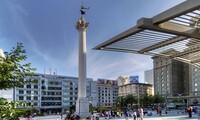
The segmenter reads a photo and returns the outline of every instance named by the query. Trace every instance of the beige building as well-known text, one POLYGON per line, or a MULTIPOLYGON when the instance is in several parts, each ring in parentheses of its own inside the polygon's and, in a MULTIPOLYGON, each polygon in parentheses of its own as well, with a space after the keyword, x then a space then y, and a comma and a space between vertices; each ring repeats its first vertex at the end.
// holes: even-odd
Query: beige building
POLYGON ((149 95, 152 95, 152 86, 151 84, 139 83, 128 83, 130 84, 125 84, 117 87, 119 87, 119 96, 126 96, 130 94, 131 94, 135 96, 140 96, 146 93, 149 95))

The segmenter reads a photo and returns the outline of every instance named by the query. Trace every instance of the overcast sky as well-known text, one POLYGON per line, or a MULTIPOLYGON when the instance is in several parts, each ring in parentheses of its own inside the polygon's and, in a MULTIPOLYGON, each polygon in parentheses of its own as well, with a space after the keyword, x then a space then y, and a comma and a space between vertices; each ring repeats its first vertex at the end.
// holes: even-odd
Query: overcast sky
MULTIPOLYGON (((33 67, 37 68, 37 73, 44 73, 44 68, 47 74, 49 74, 51 69, 52 74, 57 68, 57 74, 78 77, 78 32, 75 28, 75 24, 80 17, 80 9, 82 2, 81 0, 0 0, 0 47, 5 51, 10 51, 12 47, 16 46, 17 41, 23 43, 27 52, 27 62, 31 62, 33 67)), ((185 0, 84 0, 84 6, 90 8, 84 17, 90 23, 87 32, 87 77, 94 78, 95 81, 97 78, 114 79, 121 75, 134 76, 139 74, 139 79, 142 83, 144 79, 144 71, 153 68, 153 62, 150 56, 139 55, 127 53, 91 50, 97 45, 122 32, 136 25, 137 20, 143 17, 148 17, 150 18, 184 1, 185 0)))

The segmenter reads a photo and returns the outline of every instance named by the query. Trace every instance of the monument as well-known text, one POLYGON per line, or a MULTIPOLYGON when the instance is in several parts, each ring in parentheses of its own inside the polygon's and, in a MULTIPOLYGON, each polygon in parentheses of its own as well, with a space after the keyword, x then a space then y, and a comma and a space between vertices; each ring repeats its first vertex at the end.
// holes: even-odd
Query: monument
POLYGON ((76 114, 80 116, 82 119, 86 118, 90 116, 89 107, 89 102, 86 98, 86 66, 86 31, 89 24, 83 17, 83 16, 85 13, 85 9, 82 5, 80 12, 81 11, 82 16, 79 19, 76 25, 76 29, 78 30, 79 34, 79 65, 78 76, 79 74, 78 83, 78 98, 76 102, 76 114))

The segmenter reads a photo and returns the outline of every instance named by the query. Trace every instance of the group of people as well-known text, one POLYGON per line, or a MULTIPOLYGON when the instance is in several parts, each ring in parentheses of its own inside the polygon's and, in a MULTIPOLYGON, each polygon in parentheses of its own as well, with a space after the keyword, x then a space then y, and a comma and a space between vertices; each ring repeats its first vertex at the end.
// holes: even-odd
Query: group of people
POLYGON ((115 117, 120 118, 126 118, 124 119, 129 120, 130 117, 134 118, 134 120, 137 120, 135 119, 139 120, 143 120, 144 112, 142 108, 140 107, 139 109, 132 111, 132 110, 118 111, 120 110, 114 111, 104 111, 100 112, 100 117, 104 117, 115 118, 115 117))

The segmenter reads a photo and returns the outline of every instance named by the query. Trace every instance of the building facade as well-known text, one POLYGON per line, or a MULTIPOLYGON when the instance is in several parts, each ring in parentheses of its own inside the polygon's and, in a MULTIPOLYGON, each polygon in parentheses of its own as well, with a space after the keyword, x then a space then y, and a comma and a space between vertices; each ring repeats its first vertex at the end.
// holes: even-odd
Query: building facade
POLYGON ((123 96, 126 97, 128 95, 132 95, 138 97, 143 95, 147 93, 148 95, 152 95, 152 86, 151 84, 139 83, 128 83, 130 84, 125 84, 117 87, 119 87, 119 96, 123 96))
POLYGON ((149 70, 144 71, 144 83, 148 84, 152 84, 152 93, 154 96, 154 76, 153 69, 149 70))
POLYGON ((153 69, 149 70, 144 71, 144 83, 151 84, 153 85, 154 83, 154 78, 153 69))
POLYGON ((118 99, 118 88, 117 81, 104 79, 99 79, 97 80, 97 84, 98 100, 98 106, 102 106, 111 107, 116 105, 117 97, 118 99))
MULTIPOLYGON (((188 95, 189 93, 189 65, 187 64, 173 59, 161 57, 155 56, 151 59, 153 59, 154 68, 154 86, 155 94, 157 94, 161 95, 165 97, 171 97, 183 95, 188 95)), ((166 51, 163 53, 170 54, 175 54, 178 52, 175 50, 171 49, 166 51)))
MULTIPOLYGON (((32 75, 34 76, 22 78, 28 80, 34 81, 34 83, 23 85, 20 87, 13 89, 13 100, 16 101, 22 102, 26 102, 28 106, 34 105, 32 106, 38 109, 39 109, 41 113, 49 114, 53 114, 68 111, 70 106, 75 105, 77 99, 78 93, 78 78, 76 77, 72 77, 57 75, 37 74, 32 75)), ((93 93, 94 95, 95 93, 94 89, 93 92, 91 89, 97 87, 92 84, 93 80, 89 78, 87 78, 87 99, 91 98, 93 93)))

